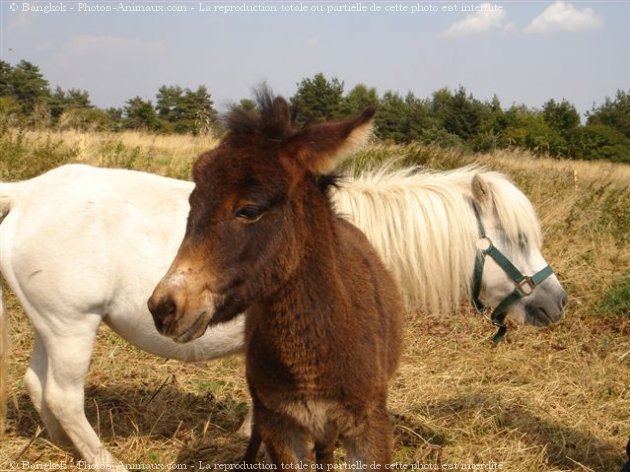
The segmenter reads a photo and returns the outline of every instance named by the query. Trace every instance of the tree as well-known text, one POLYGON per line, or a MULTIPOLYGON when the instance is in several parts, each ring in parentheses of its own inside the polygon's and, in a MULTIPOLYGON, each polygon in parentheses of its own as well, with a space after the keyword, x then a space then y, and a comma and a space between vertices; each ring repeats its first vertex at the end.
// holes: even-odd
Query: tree
POLYGON ((421 140, 425 141, 431 129, 435 128, 436 123, 431 114, 430 103, 425 100, 418 99, 410 90, 405 97, 405 106, 403 119, 405 123, 405 127, 410 140, 421 140))
POLYGON ((70 89, 67 91, 63 91, 58 85, 51 95, 49 100, 52 119, 56 121, 65 113, 71 110, 77 110, 81 109, 85 110, 94 108, 90 101, 89 92, 77 89, 70 89))
POLYGON ((406 143, 410 141, 403 119, 406 113, 406 106, 405 102, 397 92, 387 91, 380 101, 378 111, 375 118, 376 134, 380 139, 391 140, 397 143, 406 143))
POLYGON ((319 122, 339 117, 343 93, 344 84, 336 78, 332 78, 329 82, 322 73, 318 73, 311 79, 303 79, 298 85, 298 89, 295 95, 291 97, 290 102, 297 112, 296 115, 296 121, 301 124, 313 122, 319 122))
POLYGON ((142 130, 157 131, 161 129, 161 125, 154 108, 150 100, 145 100, 138 96, 128 100, 124 108, 124 116, 123 123, 125 128, 142 130))
POLYGON ((614 100, 607 97, 602 105, 598 107, 593 106, 592 111, 587 113, 587 124, 592 125, 598 124, 608 126, 630 138, 630 88, 628 91, 618 90, 614 100))
POLYGON ((472 138, 471 142, 473 151, 478 152, 492 152, 501 146, 502 138, 502 134, 505 128, 505 115, 497 96, 494 94, 490 102, 484 102, 480 104, 481 108, 481 119, 478 133, 472 138))
POLYGON ((110 124, 110 129, 113 131, 119 131, 124 128, 124 112, 123 108, 108 107, 105 112, 108 117, 110 124))
POLYGON ((574 141, 574 151, 575 157, 592 160, 599 159, 603 159, 630 164, 630 139, 622 133, 614 128, 603 124, 594 123, 578 128, 574 141))
POLYGON ((555 156, 568 155, 568 151, 567 142, 559 132, 551 127, 545 120, 543 112, 536 110, 531 110, 524 105, 514 105, 504 113, 504 118, 506 126, 503 132, 502 140, 505 146, 514 146, 528 149, 537 154, 555 156))
POLYGON ((47 104, 50 97, 49 83, 43 76, 38 67, 29 62, 23 60, 11 70, 9 79, 11 86, 13 96, 21 103, 23 114, 27 115, 32 113, 37 105, 47 104))
POLYGON ((181 104, 184 93, 183 89, 178 86, 165 86, 160 87, 156 96, 156 108, 159 118, 169 122, 175 122, 182 119, 182 114, 183 112, 181 104))
POLYGON ((218 114, 214 108, 211 96, 205 86, 199 86, 195 92, 187 91, 186 97, 188 101, 192 105, 194 122, 193 134, 204 133, 208 133, 216 126, 218 119, 218 114))
POLYGON ((357 115, 369 107, 374 107, 378 106, 379 98, 375 88, 369 88, 363 84, 358 84, 342 99, 339 108, 339 114, 342 116, 352 116, 357 115))
POLYGON ((245 98, 241 99, 238 105, 242 110, 247 111, 252 111, 256 109, 257 105, 255 101, 251 99, 245 98))
POLYGON ((387 91, 380 102, 376 116, 377 136, 384 139, 392 140, 397 143, 409 143, 413 141, 420 141, 428 143, 433 143, 437 142, 441 144, 446 141, 453 142, 453 136, 446 132, 438 132, 437 122, 431 108, 431 103, 426 100, 418 99, 411 91, 403 98, 397 92, 387 91))
POLYGON ((12 78, 13 69, 11 65, 7 62, 0 60, 0 97, 10 97, 14 95, 13 91, 12 78))
POLYGON ((543 105, 543 113, 544 121, 553 129, 560 133, 567 140, 580 124, 580 118, 578 113, 574 106, 571 103, 564 99, 558 103, 552 98, 543 105))
POLYGON ((458 136, 463 140, 469 142, 480 132, 485 113, 484 107, 480 101, 475 99, 472 95, 467 95, 465 88, 461 87, 453 94, 447 88, 439 90, 433 94, 432 107, 433 112, 438 120, 439 125, 450 133, 458 136))
POLYGON ((199 86, 197 90, 193 91, 176 86, 163 86, 159 89, 156 99, 156 109, 163 126, 166 130, 181 133, 192 133, 207 132, 217 124, 217 114, 210 96, 205 86, 199 86))

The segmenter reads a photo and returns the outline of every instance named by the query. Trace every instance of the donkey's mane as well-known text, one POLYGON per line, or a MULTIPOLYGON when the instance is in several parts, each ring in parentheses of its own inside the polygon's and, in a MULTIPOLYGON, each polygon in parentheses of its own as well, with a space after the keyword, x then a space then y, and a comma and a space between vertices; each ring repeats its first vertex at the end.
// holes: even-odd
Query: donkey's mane
POLYGON ((333 194, 337 210, 367 233, 402 286, 408 308, 438 313, 447 313, 456 310, 463 300, 470 298, 473 268, 479 231, 473 208, 472 177, 479 174, 487 184, 494 207, 498 224, 505 234, 508 243, 517 246, 523 235, 539 249, 541 245, 540 227, 531 203, 504 175, 475 166, 470 166, 447 172, 433 172, 417 168, 393 170, 390 165, 363 173, 356 179, 344 181, 342 190, 333 194), (380 215, 377 220, 372 215, 380 215))
MULTIPOLYGON (((286 100, 280 96, 275 96, 269 88, 263 84, 254 90, 257 107, 252 110, 247 110, 240 106, 233 106, 225 118, 228 132, 227 140, 232 138, 240 141, 245 136, 258 135, 269 141, 280 143, 284 142, 300 131, 295 127, 289 112, 289 106, 286 100)), ((314 184, 328 197, 332 188, 337 187, 340 177, 336 172, 331 174, 315 175, 311 176, 314 184)))
POLYGON ((225 118, 227 129, 231 135, 239 135, 256 133, 260 134, 267 139, 274 141, 284 141, 296 132, 292 124, 289 112, 289 107, 285 99, 279 96, 274 96, 270 89, 264 85, 254 90, 256 101, 256 108, 252 110, 246 110, 240 106, 233 106, 225 118))

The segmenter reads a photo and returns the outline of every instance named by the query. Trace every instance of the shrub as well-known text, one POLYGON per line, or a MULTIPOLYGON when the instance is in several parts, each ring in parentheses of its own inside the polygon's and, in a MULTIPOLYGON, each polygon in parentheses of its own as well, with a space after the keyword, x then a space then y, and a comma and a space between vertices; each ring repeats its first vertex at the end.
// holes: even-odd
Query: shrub
POLYGON ((18 180, 31 178, 58 166, 69 162, 79 154, 76 147, 69 148, 60 140, 53 139, 48 133, 43 140, 28 141, 23 130, 13 131, 6 125, 0 125, 0 177, 4 180, 18 180))

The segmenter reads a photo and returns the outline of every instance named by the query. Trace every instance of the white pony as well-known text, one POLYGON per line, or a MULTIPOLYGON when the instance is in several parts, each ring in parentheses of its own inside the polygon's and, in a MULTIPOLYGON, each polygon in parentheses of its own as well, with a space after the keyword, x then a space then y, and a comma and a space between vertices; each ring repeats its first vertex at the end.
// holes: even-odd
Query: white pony
MULTIPOLYGON (((183 237, 189 207, 187 201, 194 184, 134 171, 95 168, 82 165, 66 165, 27 181, 0 184, 0 270, 32 322, 35 331, 34 348, 24 382, 53 442, 72 445, 85 461, 107 468, 118 461, 107 451, 86 418, 84 410, 84 381, 89 367, 94 338, 100 323, 104 321, 117 333, 140 348, 160 356, 187 361, 207 360, 239 352, 243 345, 243 318, 208 329, 204 336, 188 344, 178 344, 156 332, 146 302, 153 289, 168 268, 183 237)), ((473 268, 480 251, 476 248, 482 226, 495 244, 524 274, 532 274, 547 265, 541 251, 541 232, 530 201, 502 175, 471 168, 443 173, 420 173, 409 170, 372 172, 343 183, 334 196, 338 210, 364 231, 399 280, 409 308, 449 314, 472 295, 473 268)), ((567 295, 553 274, 528 295, 509 306, 509 316, 519 321, 541 326, 556 322, 563 316, 567 295)), ((514 283, 495 262, 489 259, 484 268, 479 297, 486 306, 494 307, 514 290, 514 283)), ((6 361, 6 346, 4 342, 0 354, 6 361)), ((1 324, 7 323, 0 309, 1 324)), ((7 401, 2 391, 2 406, 7 401)))

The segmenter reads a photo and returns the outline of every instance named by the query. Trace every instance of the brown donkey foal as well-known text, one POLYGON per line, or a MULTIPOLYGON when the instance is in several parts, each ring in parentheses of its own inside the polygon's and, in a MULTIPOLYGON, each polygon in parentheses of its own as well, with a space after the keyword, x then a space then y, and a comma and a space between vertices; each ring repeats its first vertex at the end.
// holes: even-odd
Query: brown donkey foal
POLYGON ((335 180, 328 175, 340 159, 364 143, 371 131, 373 110, 369 109, 356 119, 312 125, 296 131, 292 126, 286 101, 263 90, 258 93, 258 111, 253 114, 234 109, 228 119, 229 132, 217 148, 200 156, 193 168, 195 188, 190 197, 190 209, 185 236, 174 261, 148 301, 158 332, 184 343, 203 335, 208 325, 230 320, 242 311, 246 311, 246 370, 254 411, 253 449, 257 437, 261 438, 275 464, 295 464, 308 458, 314 441, 319 463, 332 463, 336 441, 346 449, 346 463, 383 464, 391 461, 392 431, 386 408, 387 385, 397 366, 401 348, 402 307, 398 287, 363 234, 333 211, 327 192, 335 180))

